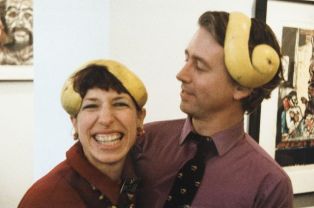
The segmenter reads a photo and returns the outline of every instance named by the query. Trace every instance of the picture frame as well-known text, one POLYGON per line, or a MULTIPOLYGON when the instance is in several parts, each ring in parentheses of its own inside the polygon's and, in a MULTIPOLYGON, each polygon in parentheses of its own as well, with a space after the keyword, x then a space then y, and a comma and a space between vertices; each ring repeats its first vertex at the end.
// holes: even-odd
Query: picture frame
POLYGON ((10 81, 33 80, 33 11, 33 5, 32 0, 17 1, 13 0, 2 0, 0 3, 0 81, 10 81))
POLYGON ((22 65, 18 66, 12 65, 1 65, 0 68, 0 80, 5 81, 32 81, 33 79, 34 74, 33 70, 33 66, 22 65))
MULTIPOLYGON (((256 12, 255 17, 265 21, 273 30, 276 35, 281 46, 282 44, 283 27, 300 28, 314 31, 314 0, 257 0, 255 11, 256 12)), ((259 121, 254 120, 249 122, 251 124, 260 122, 256 128, 259 128, 259 143, 272 157, 276 159, 276 149, 278 149, 276 138, 278 134, 278 114, 280 90, 279 87, 272 92, 270 99, 264 101, 260 109, 259 121)), ((308 164, 298 164, 286 166, 283 166, 283 168, 289 176, 292 182, 294 193, 295 194, 314 192, 314 181, 312 178, 314 175, 314 163, 308 164)), ((254 129, 253 125, 250 127, 254 129)))

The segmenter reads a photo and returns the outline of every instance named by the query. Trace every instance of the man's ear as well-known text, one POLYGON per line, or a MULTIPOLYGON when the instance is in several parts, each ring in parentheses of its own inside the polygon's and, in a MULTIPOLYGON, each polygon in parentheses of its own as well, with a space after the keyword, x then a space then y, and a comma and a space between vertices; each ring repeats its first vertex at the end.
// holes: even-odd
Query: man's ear
POLYGON ((244 98, 249 96, 252 93, 253 89, 251 88, 249 88, 241 86, 237 85, 239 86, 235 86, 234 95, 233 93, 233 98, 236 100, 240 100, 244 98))

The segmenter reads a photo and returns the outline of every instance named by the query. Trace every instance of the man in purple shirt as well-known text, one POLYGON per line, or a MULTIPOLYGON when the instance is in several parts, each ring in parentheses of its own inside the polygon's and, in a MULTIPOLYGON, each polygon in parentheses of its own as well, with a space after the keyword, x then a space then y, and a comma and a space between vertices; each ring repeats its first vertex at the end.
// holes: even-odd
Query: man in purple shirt
MULTIPOLYGON (((177 75, 177 79, 181 82, 181 110, 189 116, 185 119, 163 121, 150 123, 145 126, 145 135, 139 139, 134 153, 137 163, 137 171, 142 180, 142 187, 139 194, 139 207, 150 208, 172 207, 215 208, 282 208, 292 208, 293 193, 290 179, 282 169, 249 135, 244 132, 244 112, 250 113, 261 103, 264 98, 269 98, 271 91, 281 82, 282 69, 280 58, 280 49, 272 30, 264 23, 254 18, 250 19, 241 13, 206 12, 198 19, 199 27, 185 51, 186 58, 184 66, 177 75), (166 205, 174 199, 171 194, 172 186, 176 180, 182 176, 178 172, 182 166, 196 154, 196 143, 187 138, 191 131, 210 138, 213 142, 215 147, 215 155, 206 161, 204 175, 200 183, 195 183, 197 191, 191 203, 178 206, 166 205), (260 44, 265 45, 255 47, 260 44)), ((181 192, 183 197, 187 192, 184 188, 181 192)))

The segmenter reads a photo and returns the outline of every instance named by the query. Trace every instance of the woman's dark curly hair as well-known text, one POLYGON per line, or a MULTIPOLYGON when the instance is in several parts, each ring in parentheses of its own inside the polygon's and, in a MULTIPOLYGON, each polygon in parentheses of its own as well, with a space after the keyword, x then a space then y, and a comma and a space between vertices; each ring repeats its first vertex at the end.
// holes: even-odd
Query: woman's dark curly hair
POLYGON ((124 93, 129 94, 136 107, 136 108, 139 112, 141 109, 133 97, 129 92, 123 85, 114 75, 109 72, 105 66, 91 65, 90 65, 85 68, 77 72, 74 76, 74 90, 79 93, 82 99, 84 98, 88 90, 94 88, 99 88, 108 91, 111 89, 114 90, 119 93, 124 93))

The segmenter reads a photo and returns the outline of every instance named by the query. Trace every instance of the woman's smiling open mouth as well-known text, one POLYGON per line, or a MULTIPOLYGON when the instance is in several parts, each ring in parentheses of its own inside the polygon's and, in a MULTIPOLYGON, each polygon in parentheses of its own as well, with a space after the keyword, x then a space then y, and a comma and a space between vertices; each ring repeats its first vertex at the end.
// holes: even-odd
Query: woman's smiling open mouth
POLYGON ((97 134, 93 136, 94 140, 95 140, 99 143, 104 144, 115 144, 120 141, 123 137, 123 134, 121 133, 113 133, 109 134, 97 134))

